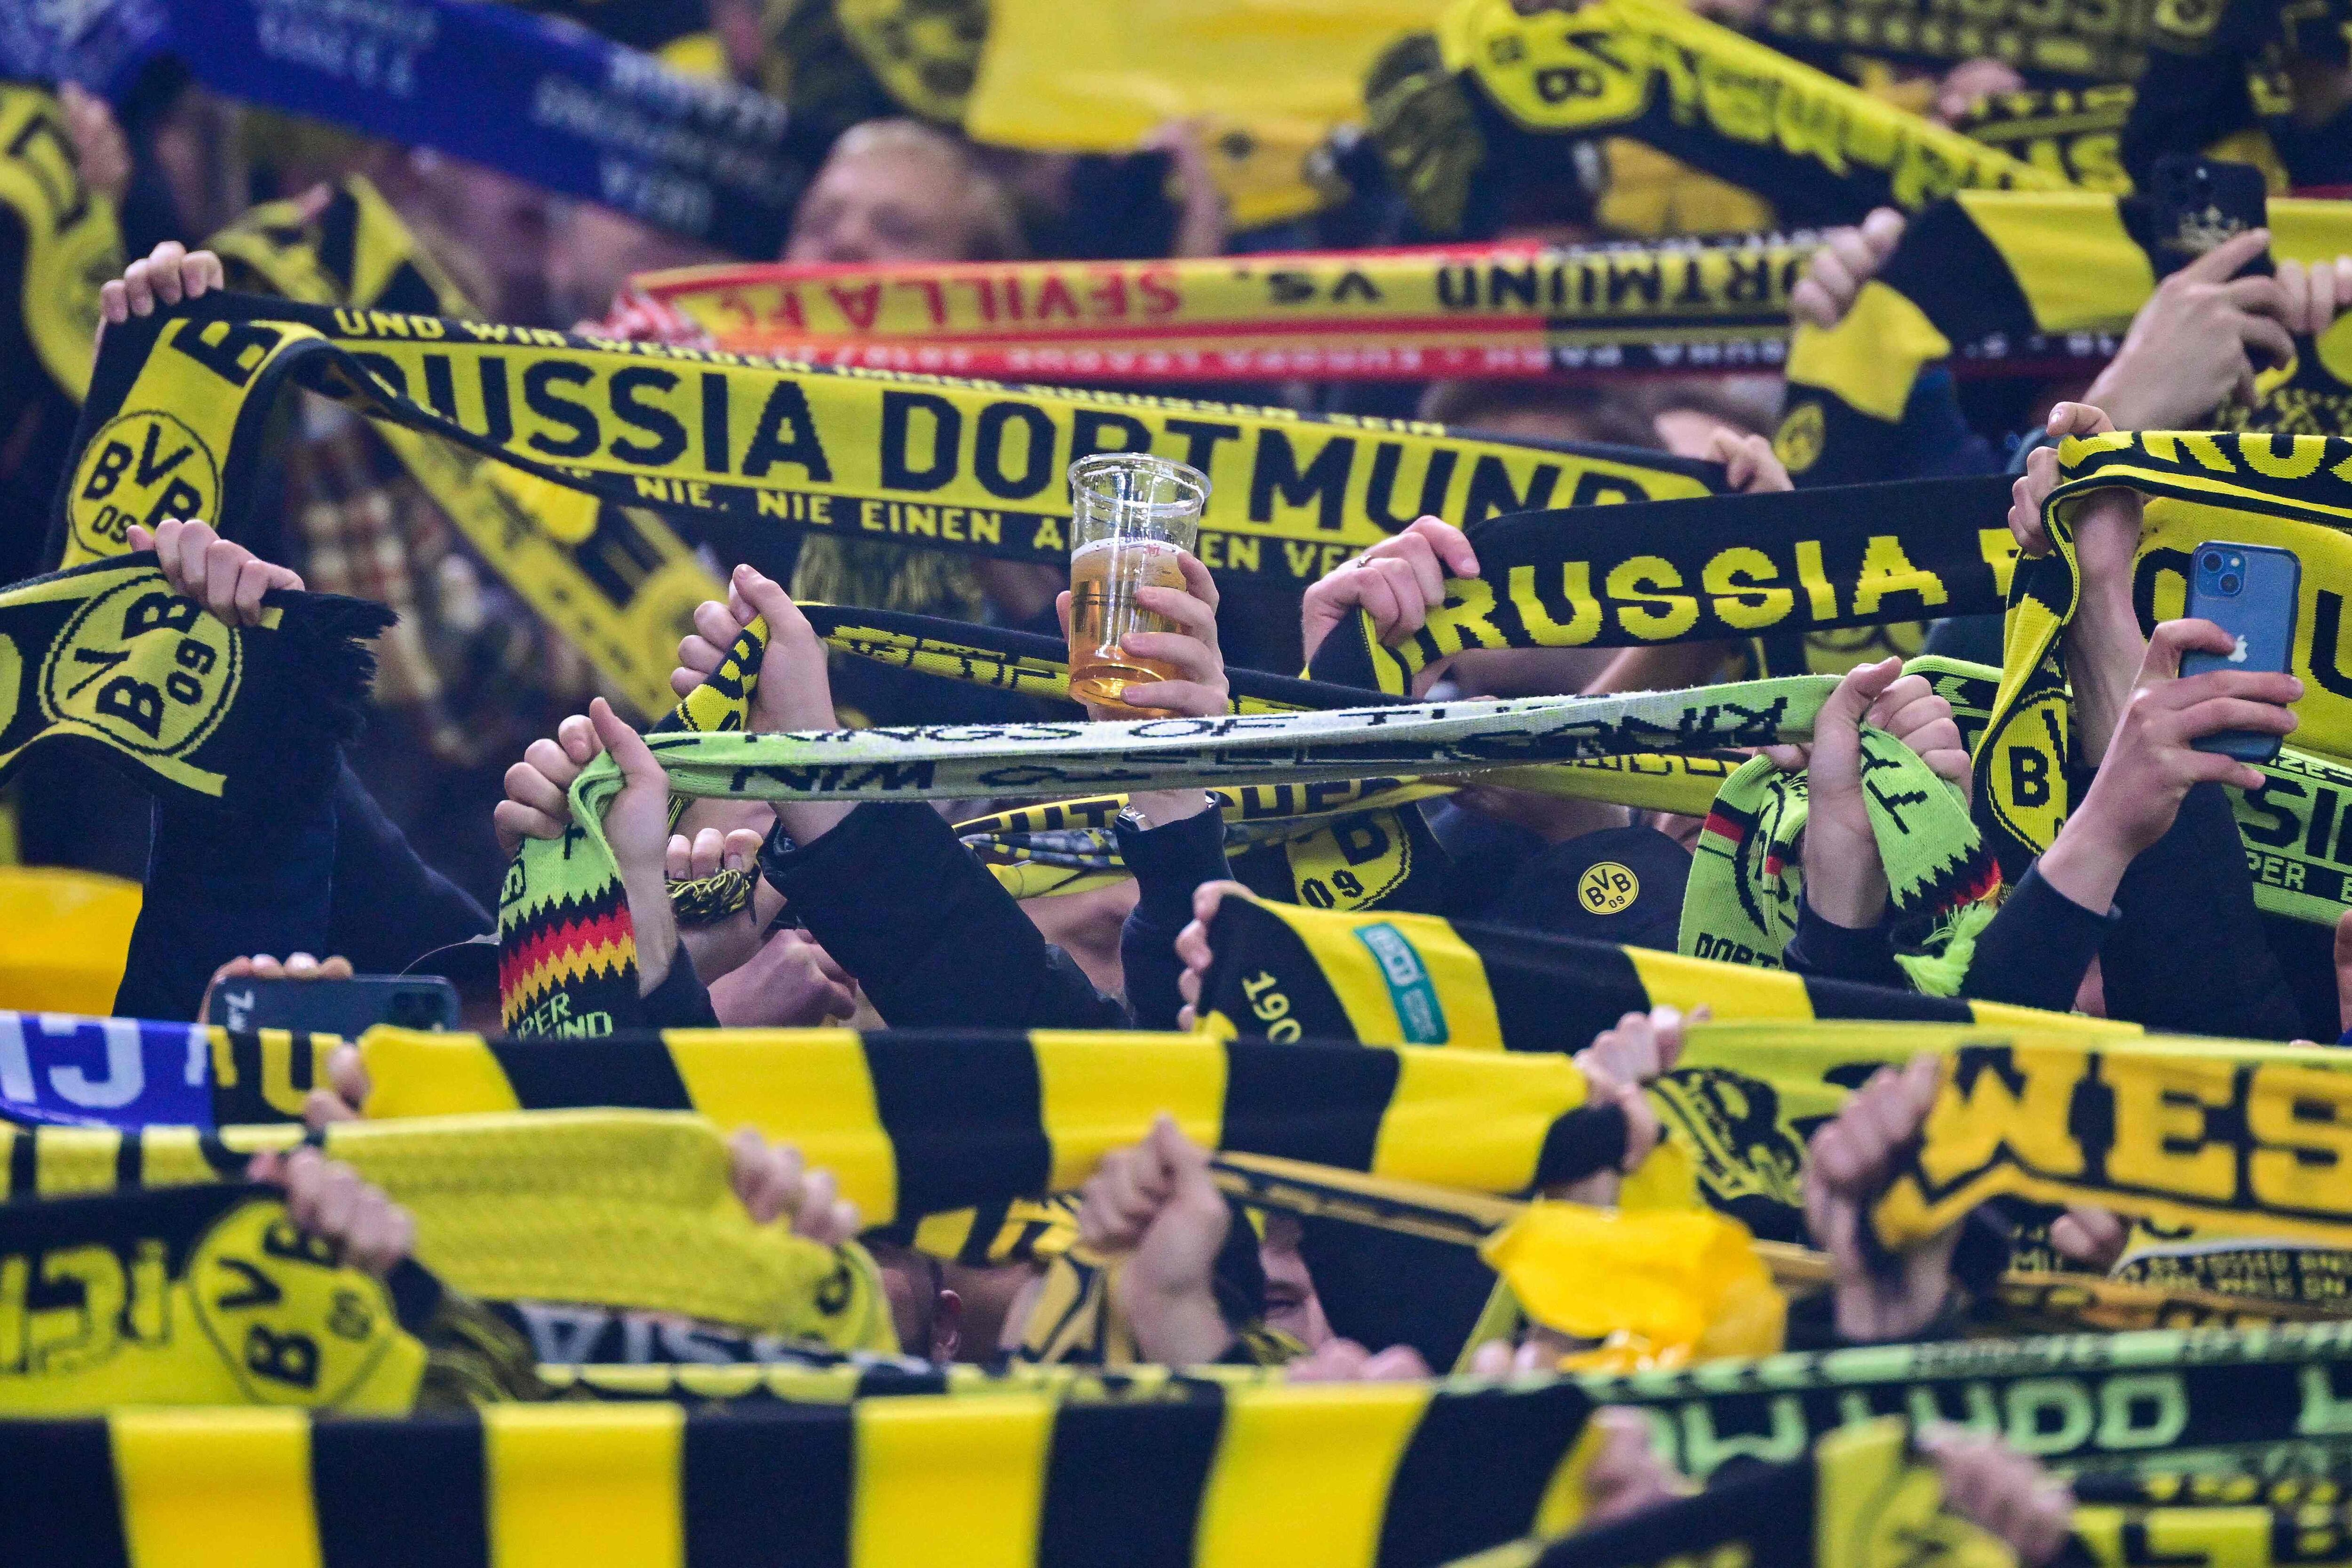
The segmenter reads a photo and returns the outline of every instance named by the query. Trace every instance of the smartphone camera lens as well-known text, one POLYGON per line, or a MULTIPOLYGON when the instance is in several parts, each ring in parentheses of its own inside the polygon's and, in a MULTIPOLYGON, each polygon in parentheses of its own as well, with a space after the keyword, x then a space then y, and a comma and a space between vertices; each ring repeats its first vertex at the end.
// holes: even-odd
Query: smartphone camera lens
POLYGON ((2219 580, 2219 588, 2223 595, 2233 595, 2240 591, 2241 580, 2236 573, 2222 574, 2219 580))
POLYGON ((2218 573, 2222 565, 2222 559, 2219 552, 2208 552, 2204 556, 2201 563, 2203 569, 2209 573, 2218 573))

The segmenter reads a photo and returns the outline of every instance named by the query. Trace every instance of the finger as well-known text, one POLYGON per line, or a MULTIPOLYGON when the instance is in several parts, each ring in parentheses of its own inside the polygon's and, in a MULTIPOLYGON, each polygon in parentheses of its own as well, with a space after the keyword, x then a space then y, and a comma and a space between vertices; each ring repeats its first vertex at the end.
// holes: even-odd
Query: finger
POLYGON ((1879 258, 1874 247, 1865 241, 1858 228, 1842 228, 1831 232, 1826 242, 1827 247, 1850 277, 1861 280, 1875 274, 1879 258))
POLYGON ((2220 286, 2221 296, 2240 310, 2263 317, 2285 328, 2293 329, 2305 313, 2294 296, 2298 291, 2307 296, 2308 283, 2298 271, 2296 283, 2292 289, 2284 277, 2250 276, 2234 279, 2220 286))
POLYGON ((1833 329, 1842 314, 1840 305, 1822 284, 1809 275, 1798 280, 1790 297, 1791 312, 1801 320, 1824 331, 1833 329))
MULTIPOLYGON (((2103 409, 2094 405, 2070 401, 2054 404, 2045 427, 2053 436, 2105 434, 2114 430, 2113 421, 2103 409)), ((2052 452, 2042 472, 2054 483, 2056 454, 2052 452)))
MULTIPOLYGON (((560 783, 537 754, 541 747, 555 749, 543 739, 526 749, 525 759, 510 766, 504 778, 508 798, 528 806, 560 815, 567 809, 564 783, 560 783)), ((568 758, 563 765, 569 771, 568 758)))
POLYGON ((2295 355, 2294 336, 2284 325, 2266 316, 2245 314, 2235 319, 2239 336, 2252 355, 2262 361, 2265 368, 2276 368, 2287 364, 2295 355))
POLYGON ((1214 612, 1221 601, 1219 589, 1210 570, 1189 551, 1179 551, 1177 556, 1180 571, 1184 580, 1186 591, 1205 605, 1211 612, 1211 625, 1213 632, 1214 612))
POLYGON ((2147 651, 2144 658, 2139 685, 2145 689, 2154 681, 2178 679, 2181 658, 2189 651, 2231 652, 2235 647, 2235 639, 2209 619, 2185 618, 2159 624, 2150 635, 2147 651))
POLYGON ((236 593, 243 564, 249 559, 248 552, 232 542, 215 538, 205 547, 204 574, 205 587, 203 598, 207 609, 218 618, 231 625, 236 625, 236 593))
POLYGON ((1215 647, 1215 618, 1213 607, 1186 591, 1152 584, 1139 584, 1135 590, 1136 605, 1173 623, 1179 629, 1210 646, 1215 647))
POLYGON ((209 249, 191 253, 183 263, 180 271, 186 296, 192 300, 214 289, 224 288, 226 281, 224 267, 220 258, 209 249))
POLYGON ((1825 292, 1835 306, 1837 315, 1842 317, 1858 294, 1860 285, 1855 276, 1833 248, 1825 248, 1816 252, 1811 260, 1809 276, 1825 292))
POLYGON ((782 585, 747 564, 739 565, 730 585, 741 595, 747 606, 764 623, 773 643, 804 633, 814 635, 804 616, 782 585))
POLYGON ((574 772, 560 781, 567 785, 582 768, 602 752, 603 746, 590 720, 585 714, 574 714, 564 719, 558 724, 555 739, 562 752, 573 766, 574 772))
MULTIPOLYGON (((2312 287, 2311 278, 2301 264, 2289 258, 2277 262, 2276 277, 2271 280, 2281 306, 2278 318, 2294 331, 2305 331, 2310 311, 2312 287)), ((2237 294, 2235 284, 2224 287, 2226 290, 2245 308, 2252 308, 2237 294)))
POLYGON ((105 281, 100 288, 100 310, 103 322, 119 325, 128 321, 133 313, 126 284, 121 279, 105 281))
POLYGON ((667 776, 641 736, 619 717, 605 700, 601 697, 592 700, 589 716, 606 749, 614 757, 627 784, 667 788, 667 776))
POLYGON ((1906 216, 1897 208, 1882 206, 1870 212, 1860 226, 1860 235, 1881 262, 1898 246, 1907 226, 1906 216))
POLYGON ((164 240, 157 245, 147 258, 151 288, 163 303, 171 304, 180 303, 184 295, 180 264, 186 255, 185 247, 175 240, 164 240))
POLYGON ((141 317, 152 315, 156 304, 156 292, 152 279, 153 268, 145 258, 131 262, 120 281, 130 314, 141 317))
POLYGON ((719 864, 726 869, 747 870, 756 859, 763 842, 763 835, 755 828, 730 829, 723 836, 719 864))
POLYGON ((719 871, 725 845, 725 835, 716 827, 706 827, 697 833, 692 843, 690 857, 690 873, 697 879, 711 877, 719 871))
POLYGON ((2231 279, 2268 248, 2270 238, 2268 228, 2257 228, 2231 237, 2182 267, 2167 283, 2177 289, 2194 283, 2221 283, 2231 279))
MULTIPOLYGON (((692 618, 696 632, 709 647, 720 651, 730 647, 742 629, 743 622, 738 619, 727 605, 717 601, 706 600, 696 605, 692 618)), ((691 663, 685 656, 685 646, 681 643, 681 662, 691 663)), ((718 668, 716 659, 709 668, 718 668)))
POLYGON ((1473 579, 1479 575, 1480 568, 1475 550, 1464 531, 1453 524, 1433 516, 1425 516, 1417 520, 1407 531, 1425 540, 1452 576, 1473 579))
POLYGON ((667 841, 665 850, 664 873, 666 879, 673 882, 688 880, 691 876, 692 848, 685 835, 672 835, 667 841))
POLYGON ((2182 710, 2179 719, 2180 738, 2192 741, 2231 730, 2284 735, 2293 733, 2298 725, 2297 716, 2289 709, 2273 704, 2224 697, 2198 703, 2182 710))
POLYGON ((681 639, 677 655, 681 668, 693 676, 688 690, 717 671, 724 661, 726 654, 725 647, 715 645, 697 633, 681 639))
POLYGON ((1412 587, 1417 591, 1424 611, 1441 605, 1444 598, 1444 569, 1434 550, 1424 538, 1410 533, 1399 537, 1395 542, 1401 547, 1391 558, 1405 564, 1412 574, 1412 587))
POLYGON ((358 1048, 351 1045, 338 1046, 331 1055, 329 1066, 330 1083, 338 1096, 353 1108, 363 1108, 372 1089, 372 1081, 358 1048))
POLYGON ((499 802, 493 808, 493 824, 502 841, 526 838, 553 839, 561 837, 566 825, 564 817, 519 804, 511 800, 499 802))
POLYGON ((229 592, 234 625, 257 626, 262 618, 262 599, 275 584, 275 574, 268 563, 254 558, 247 561, 235 574, 229 592))

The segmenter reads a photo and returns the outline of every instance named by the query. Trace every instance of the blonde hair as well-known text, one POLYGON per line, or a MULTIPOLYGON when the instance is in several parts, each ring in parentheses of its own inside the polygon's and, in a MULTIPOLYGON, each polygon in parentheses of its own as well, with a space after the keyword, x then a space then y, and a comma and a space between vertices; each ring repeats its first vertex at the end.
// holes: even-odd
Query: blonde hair
POLYGON ((1013 201, 1000 181, 981 163, 967 142, 911 117, 866 120, 845 131, 836 141, 828 159, 872 156, 912 155, 947 165, 961 203, 967 239, 961 259, 978 261, 1016 259, 1026 252, 1013 201))

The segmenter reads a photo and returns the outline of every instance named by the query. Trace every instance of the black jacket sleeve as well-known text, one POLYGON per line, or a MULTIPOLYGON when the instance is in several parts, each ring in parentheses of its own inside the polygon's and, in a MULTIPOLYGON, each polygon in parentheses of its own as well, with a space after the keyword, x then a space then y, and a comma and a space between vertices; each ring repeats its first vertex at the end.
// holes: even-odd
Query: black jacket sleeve
POLYGON ((177 803, 168 794, 160 800, 142 909, 129 944, 124 977, 113 1005, 116 1016, 174 1021, 195 1019, 213 973, 231 958, 263 953, 282 959, 296 952, 327 956, 335 835, 331 795, 322 783, 317 791, 289 791, 288 805, 271 813, 237 817, 211 807, 177 803))
POLYGON ((1124 863, 1138 883, 1139 899, 1122 926, 1120 948, 1128 1005, 1139 1028, 1175 1030, 1182 1001, 1177 984, 1183 968, 1174 952, 1174 940, 1192 918, 1192 893, 1202 883, 1229 879, 1222 813, 1213 807, 1192 816, 1148 830, 1132 826, 1123 816, 1113 825, 1124 863))
POLYGON ((490 916, 474 899, 422 859, 346 763, 336 783, 334 858, 327 950, 348 957, 359 973, 397 973, 434 948, 470 939, 493 929, 490 916))
POLYGON ((2104 942, 2115 931, 2123 918, 2114 907, 2100 914, 2075 903, 2045 882, 2037 865, 2030 868, 1978 937, 1975 952, 1961 990, 1972 999, 2036 1007, 2059 1012, 2072 1011, 2082 980, 2104 942))
POLYGON ((1118 1028, 1127 1024, 1121 1004, 1098 994, 1074 961, 1048 943, 1014 900, 961 844, 949 824, 927 805, 866 803, 814 844, 762 852, 762 871, 814 939, 857 979, 881 1016, 894 1027, 1039 1028, 1118 1028))
POLYGON ((2134 860, 2120 882, 2115 900, 2123 919, 2100 950, 2109 1015, 2159 1030, 2285 1040, 2302 1033, 2301 1012, 2264 935, 2242 843, 2226 794, 2219 784, 2202 784, 2189 790, 2170 831, 2134 860))
POLYGON ((1900 989, 1913 989, 1908 976, 1895 962, 1891 930, 1885 921, 1874 926, 1859 930, 1837 926, 1817 913, 1807 900, 1801 900, 1797 929, 1784 947, 1781 963, 1790 973, 1900 989))
POLYGON ((644 1026, 654 1028, 713 1028, 720 1026, 707 989, 699 980, 688 952, 681 941, 676 951, 663 982, 641 998, 644 1026))

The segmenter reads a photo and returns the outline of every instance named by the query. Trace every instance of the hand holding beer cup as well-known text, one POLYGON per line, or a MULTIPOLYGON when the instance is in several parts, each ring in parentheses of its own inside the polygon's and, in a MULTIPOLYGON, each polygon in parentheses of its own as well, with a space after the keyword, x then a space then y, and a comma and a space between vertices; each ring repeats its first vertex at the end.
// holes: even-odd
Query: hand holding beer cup
POLYGON ((1072 588, 1059 595, 1057 608, 1070 647, 1070 694, 1096 720, 1221 715, 1229 710, 1228 685, 1217 640, 1218 590, 1208 569, 1191 552, 1209 484, 1195 469, 1146 454, 1112 453, 1088 458, 1072 466, 1073 524, 1072 588))

